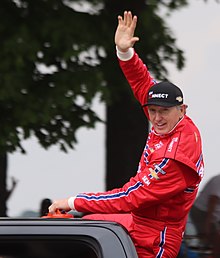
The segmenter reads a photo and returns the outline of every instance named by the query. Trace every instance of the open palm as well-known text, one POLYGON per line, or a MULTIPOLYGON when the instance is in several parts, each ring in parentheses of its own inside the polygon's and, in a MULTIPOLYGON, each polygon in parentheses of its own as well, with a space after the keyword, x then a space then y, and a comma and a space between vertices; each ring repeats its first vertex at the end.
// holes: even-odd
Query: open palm
POLYGON ((138 37, 134 37, 134 34, 137 22, 137 18, 136 16, 132 16, 132 14, 130 11, 126 12, 125 10, 124 15, 123 19, 122 16, 118 16, 118 26, 115 35, 115 43, 119 50, 124 52, 128 50, 128 48, 133 47, 133 46, 137 40, 138 42, 139 38, 138 37))

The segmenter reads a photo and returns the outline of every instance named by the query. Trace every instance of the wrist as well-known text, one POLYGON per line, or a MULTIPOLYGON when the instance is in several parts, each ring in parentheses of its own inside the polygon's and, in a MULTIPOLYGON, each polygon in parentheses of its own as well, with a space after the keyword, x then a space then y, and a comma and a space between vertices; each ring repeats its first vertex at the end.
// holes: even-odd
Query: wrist
POLYGON ((71 197, 68 199, 68 203, 69 207, 71 210, 75 210, 74 201, 76 197, 71 197))
POLYGON ((127 51, 122 51, 121 48, 120 50, 116 44, 116 53, 118 58, 123 61, 127 61, 131 59, 133 57, 134 53, 134 49, 130 47, 127 51))

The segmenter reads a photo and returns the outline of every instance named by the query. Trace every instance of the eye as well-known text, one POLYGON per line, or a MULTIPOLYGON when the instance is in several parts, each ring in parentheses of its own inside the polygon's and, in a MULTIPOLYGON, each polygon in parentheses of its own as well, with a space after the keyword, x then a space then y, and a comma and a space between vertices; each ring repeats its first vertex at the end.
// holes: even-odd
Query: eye
POLYGON ((164 108, 159 111, 159 112, 162 116, 166 116, 169 112, 169 108, 164 108))
POLYGON ((152 108, 148 108, 148 112, 151 113, 155 113, 156 111, 156 110, 152 108))

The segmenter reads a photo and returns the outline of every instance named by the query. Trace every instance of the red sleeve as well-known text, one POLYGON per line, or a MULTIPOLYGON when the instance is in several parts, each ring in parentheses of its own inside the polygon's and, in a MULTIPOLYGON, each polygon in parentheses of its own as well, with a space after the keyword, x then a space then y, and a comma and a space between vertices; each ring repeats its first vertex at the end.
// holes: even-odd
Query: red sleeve
POLYGON ((150 74, 146 66, 142 61, 137 54, 138 53, 134 53, 133 57, 129 60, 127 61, 123 61, 119 59, 119 64, 127 80, 130 85, 133 92, 136 98, 141 104, 142 105, 146 103, 147 94, 149 89, 152 85, 156 83, 156 82, 150 74))
POLYGON ((88 213, 119 213, 130 212, 140 208, 146 208, 160 203, 171 198, 184 190, 188 187, 192 186, 198 178, 190 175, 193 174, 191 169, 174 160, 168 159, 161 159, 163 160, 154 161, 154 165, 150 164, 143 171, 136 174, 136 176, 131 178, 129 182, 125 184, 122 188, 115 189, 111 191, 96 193, 85 193, 77 195, 74 204, 76 211, 88 213), (155 162, 157 165, 158 169, 155 169, 155 162))

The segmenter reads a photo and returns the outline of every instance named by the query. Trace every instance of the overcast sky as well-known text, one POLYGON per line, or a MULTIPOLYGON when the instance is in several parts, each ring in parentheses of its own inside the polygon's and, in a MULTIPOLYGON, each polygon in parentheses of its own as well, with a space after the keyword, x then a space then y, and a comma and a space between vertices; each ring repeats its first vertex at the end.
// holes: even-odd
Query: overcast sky
MULTIPOLYGON (((174 66, 169 65, 170 79, 182 89, 185 97, 185 101, 189 106, 187 113, 199 127, 203 140, 203 150, 205 158, 205 177, 201 185, 201 189, 209 178, 220 172, 218 167, 220 139, 220 111, 219 107, 220 87, 220 41, 220 3, 218 4, 213 0, 209 0, 207 4, 203 0, 190 1, 190 6, 176 12, 167 20, 177 38, 178 47, 185 51, 186 61, 186 66, 181 72, 177 71, 174 66)), ((79 143, 75 149, 66 154, 62 152, 56 147, 50 148, 48 152, 41 147, 34 138, 24 142, 24 146, 27 151, 26 156, 17 152, 9 155, 8 184, 9 189, 11 185, 11 176, 15 177, 18 181, 16 188, 8 203, 8 216, 16 216, 27 210, 39 211, 40 202, 44 198, 52 198, 50 199, 64 198, 82 191, 104 191, 105 165, 105 147, 104 125, 98 123, 96 129, 81 129, 78 133, 78 139, 79 143)), ((105 107, 97 100, 93 105, 103 119, 105 118, 105 107)))

